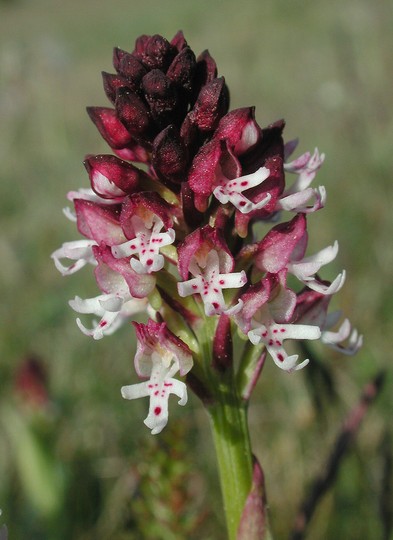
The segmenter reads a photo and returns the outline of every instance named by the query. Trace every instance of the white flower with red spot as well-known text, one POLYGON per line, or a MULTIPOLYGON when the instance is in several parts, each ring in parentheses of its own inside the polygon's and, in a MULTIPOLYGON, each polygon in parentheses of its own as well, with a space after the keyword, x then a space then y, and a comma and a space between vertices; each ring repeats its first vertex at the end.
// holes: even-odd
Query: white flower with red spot
POLYGON ((126 258, 131 257, 130 262, 132 269, 139 274, 143 274, 156 272, 162 269, 164 265, 164 258, 159 252, 162 247, 172 244, 175 239, 175 232, 171 227, 165 232, 160 232, 164 226, 163 222, 157 217, 153 218, 151 226, 149 228, 142 219, 136 215, 131 218, 131 222, 136 236, 131 240, 112 247, 112 253, 115 258, 126 258), (131 256, 137 255, 138 259, 131 256))
POLYGON ((83 314, 92 314, 100 317, 100 321, 93 321, 94 326, 91 330, 84 326, 79 318, 76 319, 77 325, 84 334, 97 340, 113 333, 129 318, 139 313, 144 313, 148 307, 148 302, 147 298, 139 299, 133 298, 128 294, 124 297, 114 294, 104 294, 93 298, 83 299, 77 296, 74 299, 69 301, 69 305, 77 312, 83 314))
POLYGON ((91 264, 95 266, 97 264, 93 252, 92 247, 98 244, 92 240, 76 240, 78 241, 67 242, 63 243, 62 247, 52 253, 51 257, 54 261, 55 266, 63 276, 70 275, 76 272, 82 268, 87 264, 91 264), (75 262, 68 266, 66 266, 60 261, 63 259, 68 259, 75 262))
MULTIPOLYGON (((248 281, 244 271, 233 273, 220 273, 219 262, 219 257, 216 250, 211 250, 207 255, 205 268, 201 268, 195 263, 190 265, 190 272, 196 277, 184 282, 178 283, 178 292, 181 297, 185 297, 194 294, 199 294, 204 304, 204 309, 207 316, 217 315, 227 311, 222 289, 237 288, 241 287, 248 281)), ((233 314, 233 307, 229 310, 233 314)))
POLYGON ((260 185, 265 180, 269 177, 270 171, 265 167, 261 167, 253 173, 233 179, 232 180, 223 178, 222 183, 213 190, 214 196, 223 204, 230 202, 241 212, 245 214, 265 207, 269 202, 272 196, 268 193, 259 203, 254 203, 245 197, 242 192, 260 185))
POLYGON ((286 269, 311 289, 326 295, 334 294, 343 286, 346 276, 345 271, 339 274, 331 284, 327 284, 319 279, 317 275, 321 267, 334 260, 338 252, 338 243, 336 242, 312 256, 304 257, 307 246, 308 238, 306 217, 302 214, 297 214, 290 222, 282 223, 274 227, 256 247, 255 265, 258 269, 271 273, 278 273, 286 269))
POLYGON ((285 286, 285 273, 283 272, 279 275, 269 274, 260 282, 250 287, 240 298, 241 310, 233 315, 234 320, 254 345, 264 343, 276 365, 282 369, 289 372, 303 368, 308 364, 309 360, 307 359, 298 364, 298 355, 288 355, 284 349, 283 342, 288 339, 300 340, 304 339, 313 340, 321 338, 321 331, 319 327, 312 325, 290 324, 296 305, 296 294, 290 289, 285 286))
POLYGON ((171 393, 180 398, 178 403, 184 406, 187 402, 187 389, 184 383, 173 377, 178 371, 182 377, 191 370, 193 364, 191 351, 185 343, 174 335, 167 327, 166 323, 159 323, 149 320, 147 324, 133 323, 135 327, 137 336, 137 351, 135 357, 135 368, 138 376, 148 378, 146 382, 121 387, 122 398, 133 400, 142 397, 150 397, 149 413, 144 422, 151 430, 151 434, 159 434, 168 422, 168 401, 171 393))
MULTIPOLYGON (((277 202, 276 209, 304 213, 311 213, 324 207, 326 200, 326 191, 323 185, 316 188, 311 188, 310 185, 314 179, 317 172, 324 162, 325 154, 319 154, 317 147, 312 156, 310 152, 307 152, 291 162, 283 165, 287 172, 293 173, 298 175, 297 180, 282 194, 277 202)), ((297 145, 297 141, 291 141, 286 147, 291 154, 297 145)))
POLYGON ((255 345, 260 343, 264 343, 275 364, 282 369, 289 372, 301 369, 309 363, 309 358, 298 364, 298 355, 294 355, 288 356, 283 346, 284 340, 290 339, 300 340, 304 339, 311 340, 319 339, 322 333, 318 327, 309 325, 287 324, 277 324, 272 320, 267 320, 263 323, 253 323, 259 325, 254 329, 249 331, 248 336, 251 342, 255 345))

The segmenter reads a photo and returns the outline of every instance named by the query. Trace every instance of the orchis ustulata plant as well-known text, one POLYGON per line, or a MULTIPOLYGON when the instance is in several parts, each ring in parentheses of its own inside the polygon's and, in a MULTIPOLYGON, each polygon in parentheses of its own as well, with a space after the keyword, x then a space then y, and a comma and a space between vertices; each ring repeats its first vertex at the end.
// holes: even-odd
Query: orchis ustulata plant
POLYGON ((262 471, 251 452, 246 416, 247 405, 268 354, 282 371, 293 372, 305 367, 309 360, 287 353, 286 341, 318 340, 349 355, 361 347, 361 339, 347 320, 337 327, 340 313, 328 314, 329 300, 344 284, 344 271, 331 284, 318 276, 323 266, 335 259, 338 249, 337 242, 312 255, 307 255, 307 216, 325 206, 325 188, 311 186, 325 156, 316 150, 287 161, 297 146, 294 140, 284 145, 282 120, 261 128, 255 120, 253 106, 229 111, 229 93, 223 77, 218 77, 216 63, 207 51, 196 57, 180 31, 170 42, 158 35, 138 37, 132 54, 115 47, 113 58, 115 74, 103 73, 104 90, 112 106, 89 108, 87 112, 114 154, 88 155, 84 161, 92 187, 67 194, 75 210, 65 209, 65 215, 74 222, 83 238, 66 243, 51 256, 63 276, 91 264, 100 293, 94 298, 70 300, 70 306, 84 317, 76 321, 83 332, 97 340, 111 334, 123 323, 131 320, 135 314, 146 313, 146 322, 136 324, 137 351, 134 359, 136 374, 144 381, 121 388, 124 399, 149 398, 150 405, 145 423, 154 435, 168 424, 168 400, 173 393, 183 405, 187 404, 187 384, 201 399, 211 416, 230 538, 270 538, 265 512, 262 471), (244 352, 234 359, 232 338, 236 334, 243 336, 244 352), (289 283, 289 275, 300 281, 296 291, 289 283), (86 314, 97 317, 88 327, 86 314))

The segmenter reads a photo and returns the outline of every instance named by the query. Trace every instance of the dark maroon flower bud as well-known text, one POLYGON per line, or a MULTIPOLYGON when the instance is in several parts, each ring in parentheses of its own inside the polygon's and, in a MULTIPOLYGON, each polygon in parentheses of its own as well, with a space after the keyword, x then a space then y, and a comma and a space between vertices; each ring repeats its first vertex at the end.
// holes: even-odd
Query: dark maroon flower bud
POLYGON ((228 110, 229 104, 229 94, 223 77, 221 77, 212 81, 204 86, 199 93, 197 100, 191 113, 192 120, 200 130, 205 132, 214 130, 218 125, 220 119, 225 115, 228 110))
POLYGON ((212 193, 216 177, 216 173, 218 165, 222 152, 220 141, 216 139, 212 139, 201 148, 193 161, 190 170, 188 179, 190 187, 194 192, 196 196, 195 203, 197 208, 202 212, 206 211, 207 204, 207 200, 212 193))
POLYGON ((151 69, 158 69, 166 71, 176 53, 176 50, 166 39, 159 35, 154 35, 150 37, 143 36, 137 40, 134 53, 142 62, 146 66, 151 69))
POLYGON ((144 92, 146 100, 149 104, 152 115, 154 119, 158 119, 161 117, 165 117, 172 112, 173 112, 176 107, 178 99, 176 88, 173 82, 161 71, 157 69, 154 69, 144 76, 142 82, 142 88, 144 92))
POLYGON ((116 46, 113 50, 113 54, 112 61, 113 65, 117 72, 118 71, 119 71, 120 62, 123 56, 129 53, 117 47, 116 46))
POLYGON ((130 85, 125 78, 117 74, 111 74, 106 72, 102 72, 104 90, 109 100, 114 104, 116 99, 116 94, 117 90, 121 87, 130 87, 130 85))
POLYGON ((213 357, 212 366, 219 371, 223 372, 232 366, 233 360, 233 349, 230 317, 221 313, 217 326, 213 341, 213 357))
POLYGON ((101 135, 111 148, 116 149, 120 149, 125 147, 131 143, 132 139, 130 134, 125 127, 116 116, 116 111, 113 109, 101 107, 88 107, 87 111, 91 119, 99 131, 101 135))
POLYGON ((191 91, 196 67, 196 60, 195 55, 189 47, 185 47, 174 59, 169 68, 166 75, 174 82, 188 91, 191 91))
POLYGON ((135 92, 139 89, 141 81, 143 77, 147 72, 146 68, 143 65, 136 57, 129 53, 124 53, 120 61, 118 70, 120 74, 128 80, 131 85, 131 87, 135 92))
POLYGON ((92 188, 100 197, 110 199, 132 193, 138 188, 140 182, 146 174, 134 166, 112 155, 98 155, 87 157, 84 163, 90 179, 92 188))
POLYGON ((204 50, 197 58, 196 73, 196 83, 201 87, 215 79, 217 76, 217 66, 215 60, 211 56, 208 50, 204 50))
POLYGON ((138 55, 138 56, 143 54, 145 50, 146 46, 147 43, 150 38, 150 36, 146 35, 141 35, 136 39, 133 54, 138 55))
POLYGON ((179 52, 184 48, 187 47, 187 42, 184 37, 183 33, 180 29, 171 41, 171 45, 175 47, 179 52))
POLYGON ((177 182, 186 181, 185 173, 187 162, 187 152, 178 130, 174 125, 170 125, 159 134, 155 139, 153 143, 152 158, 152 162, 155 172, 166 179, 177 182))
POLYGON ((255 111, 255 107, 247 107, 234 110, 227 113, 220 121, 214 136, 220 139, 226 139, 230 148, 232 148, 236 156, 240 156, 247 151, 259 141, 262 136, 262 131, 255 119, 254 115, 255 111))
POLYGON ((117 93, 116 102, 116 111, 120 120, 129 132, 137 136, 143 136, 148 130, 150 126, 150 119, 148 109, 141 99, 127 88, 120 88, 117 93))

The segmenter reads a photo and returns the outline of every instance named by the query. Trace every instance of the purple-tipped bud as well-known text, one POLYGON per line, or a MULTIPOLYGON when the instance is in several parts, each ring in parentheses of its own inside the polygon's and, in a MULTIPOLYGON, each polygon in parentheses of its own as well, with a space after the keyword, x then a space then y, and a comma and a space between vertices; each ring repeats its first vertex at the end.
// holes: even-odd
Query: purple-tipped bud
POLYGON ((150 126, 150 118, 147 108, 141 99, 127 88, 120 88, 117 93, 116 102, 116 110, 119 118, 129 132, 137 136, 143 136, 148 130, 150 126))
POLYGON ((173 82, 161 71, 157 69, 154 69, 144 76, 142 82, 142 87, 147 103, 148 101, 153 118, 158 119, 172 113, 176 107, 178 99, 176 88, 173 82))
POLYGON ((127 52, 117 47, 116 46, 113 50, 113 54, 112 61, 114 68, 119 72, 120 61, 124 55, 128 54, 127 52))
POLYGON ((141 81, 143 77, 147 72, 146 68, 142 64, 136 57, 129 53, 124 53, 121 58, 118 70, 121 75, 128 80, 133 90, 137 90, 140 86, 141 81))
POLYGON ((152 162, 154 169, 158 175, 172 181, 179 182, 186 180, 184 173, 187 163, 187 151, 176 127, 171 125, 159 133, 153 143, 152 162))
POLYGON ((228 90, 223 77, 214 80, 202 87, 192 112, 192 119, 193 121, 201 131, 211 131, 217 128, 220 119, 225 115, 228 110, 229 104, 229 97, 228 90))
POLYGON ((200 54, 197 59, 196 74, 196 81, 199 86, 200 87, 212 81, 217 77, 217 66, 215 60, 211 56, 208 50, 206 50, 200 54))
POLYGON ((175 47, 179 52, 184 48, 187 47, 187 41, 186 41, 182 31, 180 29, 171 41, 171 45, 175 47))
POLYGON ((99 131, 101 135, 111 148, 116 149, 122 149, 131 143, 132 139, 130 134, 125 127, 120 121, 116 115, 116 110, 102 107, 88 107, 87 111, 91 119, 99 131))
POLYGON ((195 55, 189 47, 185 47, 174 59, 169 68, 166 75, 174 82, 188 91, 191 91, 196 67, 196 60, 195 55))
POLYGON ((141 61, 144 65, 150 69, 158 69, 166 71, 176 53, 176 50, 166 39, 159 35, 154 35, 149 37, 143 36, 137 40, 134 53, 141 61))
POLYGON ((103 84, 104 89, 105 93, 113 105, 116 99, 116 94, 117 90, 121 87, 131 87, 125 78, 117 74, 111 74, 106 72, 102 72, 103 84))
POLYGON ((112 155, 98 155, 96 156, 89 156, 84 162, 87 171, 90 179, 92 188, 100 197, 110 199, 132 193, 138 188, 140 179, 146 174, 132 165, 112 155))
POLYGON ((222 313, 219 320, 213 342, 213 367, 219 371, 224 371, 231 367, 233 362, 233 349, 230 317, 222 313))

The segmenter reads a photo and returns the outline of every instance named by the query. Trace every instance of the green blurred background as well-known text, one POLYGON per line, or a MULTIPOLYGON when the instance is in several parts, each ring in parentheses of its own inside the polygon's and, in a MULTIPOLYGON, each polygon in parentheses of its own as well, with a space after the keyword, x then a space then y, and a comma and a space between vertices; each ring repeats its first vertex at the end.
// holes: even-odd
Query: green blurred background
POLYGON ((393 111, 393 8, 390 1, 343 0, 185 1, 19 0, 0 1, 0 198, 1 212, 0 257, 1 316, 0 335, 0 506, 13 540, 165 539, 225 539, 224 524, 207 417, 195 397, 183 410, 174 410, 165 434, 152 438, 142 422, 148 402, 123 402, 118 388, 135 380, 132 367, 133 334, 128 327, 96 343, 80 333, 67 300, 75 296, 90 297, 98 293, 89 269, 64 279, 56 272, 48 255, 64 242, 78 237, 74 227, 62 214, 66 192, 89 184, 81 161, 86 153, 108 152, 85 112, 85 105, 107 105, 99 73, 111 70, 112 46, 132 50, 137 35, 160 33, 169 39, 181 28, 196 54, 208 47, 231 90, 231 107, 256 105, 258 123, 264 125, 283 117, 287 120, 286 140, 300 136, 299 154, 316 146, 328 155, 316 182, 327 187, 328 201, 325 210, 309 217, 310 254, 339 239, 340 255, 323 276, 331 278, 344 267, 349 272, 347 281, 336 302, 365 336, 365 346, 355 358, 344 357, 317 346, 312 351, 328 372, 328 384, 311 370, 287 376, 268 362, 250 407, 250 422, 255 451, 265 470, 272 524, 277 539, 288 538, 297 508, 313 478, 324 466, 343 418, 359 398, 363 385, 381 369, 388 369, 384 392, 366 416, 350 455, 343 462, 335 485, 324 498, 311 524, 307 539, 388 540, 392 491, 391 408, 392 378, 390 373, 393 300, 391 270, 393 262, 391 210, 393 111), (49 400, 37 403, 23 384, 23 366, 34 357, 46 371, 49 400))

